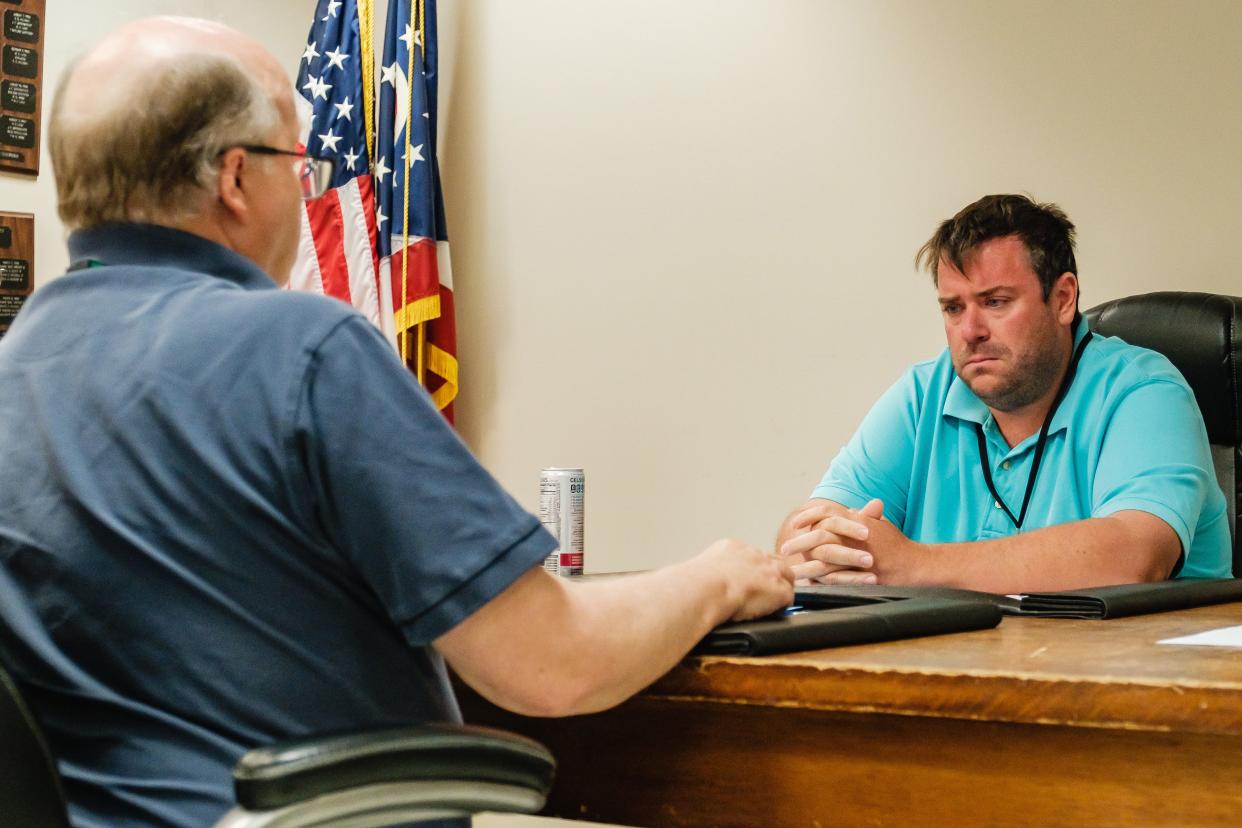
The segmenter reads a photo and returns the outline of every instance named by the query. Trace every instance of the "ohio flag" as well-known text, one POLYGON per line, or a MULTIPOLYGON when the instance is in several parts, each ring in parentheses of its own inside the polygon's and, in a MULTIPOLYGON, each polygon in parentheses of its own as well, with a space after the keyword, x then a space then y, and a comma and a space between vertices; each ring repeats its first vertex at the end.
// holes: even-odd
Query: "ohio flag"
POLYGON ((395 324, 404 356, 431 393, 434 403, 452 420, 451 404, 458 391, 456 332, 450 260, 436 150, 437 93, 436 9, 434 0, 389 0, 378 96, 375 175, 378 205, 377 218, 380 281, 391 285, 395 324))

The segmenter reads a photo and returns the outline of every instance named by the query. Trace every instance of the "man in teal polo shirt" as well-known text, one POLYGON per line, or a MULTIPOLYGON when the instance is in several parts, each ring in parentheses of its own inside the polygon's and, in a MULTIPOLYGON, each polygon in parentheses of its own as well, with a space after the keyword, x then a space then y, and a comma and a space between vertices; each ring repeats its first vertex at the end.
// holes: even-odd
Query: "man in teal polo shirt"
POLYGON ((929 268, 937 289, 948 346, 938 358, 916 364, 882 396, 835 459, 809 501, 785 519, 776 547, 791 559, 798 577, 825 583, 936 584, 998 592, 1058 590, 1182 577, 1229 577, 1230 543, 1224 498, 1214 475, 1206 431, 1191 389, 1164 355, 1091 333, 1079 312, 1073 226, 1058 207, 1015 195, 985 196, 942 224, 916 257, 929 268))

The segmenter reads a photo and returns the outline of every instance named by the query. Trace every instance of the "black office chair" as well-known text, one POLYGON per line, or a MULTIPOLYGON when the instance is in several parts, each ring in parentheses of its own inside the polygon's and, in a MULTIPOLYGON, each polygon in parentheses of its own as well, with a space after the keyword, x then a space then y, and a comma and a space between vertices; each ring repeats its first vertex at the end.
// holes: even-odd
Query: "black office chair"
POLYGON ((1207 428, 1217 477, 1226 497, 1233 548, 1233 574, 1242 578, 1242 551, 1237 522, 1242 500, 1242 315, 1242 297, 1189 292, 1158 292, 1112 300, 1084 312, 1092 329, 1102 334, 1117 336, 1130 343, 1161 352, 1179 369, 1193 390, 1207 428))
MULTIPOLYGON (((430 724, 412 727, 298 740, 252 750, 243 756, 233 771, 237 806, 217 822, 217 828, 244 828, 348 825, 359 828, 464 816, 482 811, 532 813, 542 808, 556 767, 551 754, 535 741, 500 731, 477 727, 430 724)), ((38 724, 9 674, 0 666, 0 823, 7 828, 68 828, 67 808, 55 762, 38 724)))

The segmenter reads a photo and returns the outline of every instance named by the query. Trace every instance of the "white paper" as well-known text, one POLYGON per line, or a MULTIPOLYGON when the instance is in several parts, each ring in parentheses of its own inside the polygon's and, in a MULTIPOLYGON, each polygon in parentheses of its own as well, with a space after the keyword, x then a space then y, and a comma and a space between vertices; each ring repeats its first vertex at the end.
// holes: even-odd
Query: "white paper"
POLYGON ((1242 648, 1242 625, 1211 630, 1189 635, 1167 639, 1157 642, 1161 644, 1191 645, 1200 646, 1213 646, 1242 648))

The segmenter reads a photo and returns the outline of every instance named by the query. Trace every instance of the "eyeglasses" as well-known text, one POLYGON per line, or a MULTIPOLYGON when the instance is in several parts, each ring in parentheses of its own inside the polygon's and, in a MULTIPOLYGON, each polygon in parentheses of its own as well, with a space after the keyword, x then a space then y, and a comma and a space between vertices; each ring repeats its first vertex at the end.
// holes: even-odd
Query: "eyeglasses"
POLYGON ((294 170, 299 178, 303 200, 310 200, 320 197, 330 188, 335 164, 332 159, 307 155, 305 152, 288 151, 262 145, 240 144, 235 147, 252 153, 264 155, 285 155, 295 159, 294 170))

